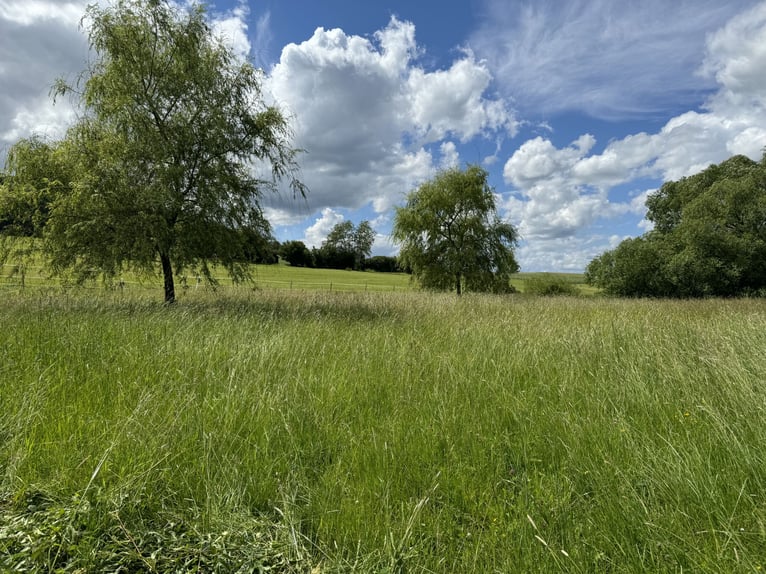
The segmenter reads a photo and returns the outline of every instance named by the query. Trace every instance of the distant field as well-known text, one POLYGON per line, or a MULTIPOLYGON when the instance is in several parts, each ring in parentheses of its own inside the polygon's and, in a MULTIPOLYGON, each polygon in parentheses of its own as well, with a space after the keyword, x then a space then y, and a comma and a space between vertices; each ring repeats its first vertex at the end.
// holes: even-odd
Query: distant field
POLYGON ((397 291, 344 292, 296 289, 226 289, 216 294, 190 289, 173 308, 141 291, 3 290, 0 308, 0 571, 54 572, 175 571, 382 572, 759 572, 766 568, 766 300, 626 301, 595 297, 463 296, 397 291))
MULTIPOLYGON (((288 265, 254 265, 253 282, 249 288, 321 291, 406 291, 415 289, 409 275, 402 273, 383 273, 292 267, 288 265)), ((543 277, 558 280, 575 285, 582 294, 594 294, 597 290, 585 284, 583 274, 551 273, 518 273, 513 276, 511 283, 518 290, 523 292, 525 288, 525 281, 532 277, 543 277)), ((122 279, 125 290, 137 290, 156 289, 159 294, 162 287, 161 277, 137 277, 127 273, 122 279)), ((30 266, 26 271, 24 282, 25 286, 34 287, 59 285, 60 281, 46 276, 45 272, 38 266, 30 266)), ((0 274, 0 288, 13 289, 21 288, 22 283, 21 276, 12 265, 5 265, 0 274)), ((178 292, 180 297, 185 292, 208 288, 195 275, 187 274, 176 278, 178 292)), ((223 286, 231 285, 231 281, 222 270, 215 275, 223 286)), ((98 282, 89 287, 102 287, 98 282)))

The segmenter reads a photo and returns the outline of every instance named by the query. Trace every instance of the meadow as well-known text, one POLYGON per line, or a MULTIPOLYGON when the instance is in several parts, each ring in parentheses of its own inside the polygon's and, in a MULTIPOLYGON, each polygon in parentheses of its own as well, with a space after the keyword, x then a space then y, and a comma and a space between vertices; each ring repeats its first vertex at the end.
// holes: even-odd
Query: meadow
MULTIPOLYGON (((263 290, 334 291, 384 291, 412 291, 415 287, 406 273, 383 273, 294 267, 281 263, 277 265, 253 265, 252 282, 243 286, 263 290)), ((39 288, 60 286, 62 282, 58 279, 50 277, 38 261, 25 267, 23 277, 17 265, 7 264, 0 266, 0 289, 21 290, 27 287, 39 288)), ((556 283, 570 285, 583 294, 595 294, 598 290, 585 284, 584 275, 572 273, 522 273, 512 275, 511 283, 517 291, 524 292, 530 282, 556 283)), ((129 272, 114 280, 112 287, 122 285, 122 291, 137 291, 156 290, 162 283, 160 276, 138 276, 129 272)), ((210 289, 197 275, 190 273, 175 277, 179 293, 210 289)), ((213 268, 213 275, 221 286, 233 286, 224 270, 213 268)), ((94 289, 103 289, 104 285, 92 283, 85 286, 94 289)))
POLYGON ((165 571, 196 572, 760 572, 766 567, 766 301, 756 299, 684 301, 616 300, 598 297, 467 296, 421 293, 406 288, 374 291, 233 288, 186 290, 170 308, 151 290, 7 289, 0 292, 0 570, 38 572, 165 571))

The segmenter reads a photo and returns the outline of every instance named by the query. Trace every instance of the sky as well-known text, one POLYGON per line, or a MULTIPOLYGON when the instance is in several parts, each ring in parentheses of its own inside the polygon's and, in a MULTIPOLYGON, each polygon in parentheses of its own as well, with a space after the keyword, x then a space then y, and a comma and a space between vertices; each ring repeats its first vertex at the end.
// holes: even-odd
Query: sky
MULTIPOLYGON (((278 240, 297 239, 317 248, 336 222, 369 220, 377 234, 372 254, 395 255, 398 248, 389 239, 394 211, 418 185, 445 168, 479 164, 488 171, 501 217, 517 226, 522 238, 516 252, 522 271, 581 272, 594 256, 652 228, 645 218, 645 198, 665 182, 690 175, 738 153, 760 160, 766 143, 766 0, 452 0, 210 0, 207 5, 212 28, 240 55, 264 70, 264 95, 290 118, 295 146, 306 151, 300 156, 301 178, 310 190, 305 200, 294 200, 288 192, 265 198, 264 209, 278 240)), ((16 140, 34 135, 56 140, 77 117, 69 102, 52 103, 48 93, 56 77, 75 81, 88 61, 87 35, 80 25, 88 0, 0 0, 0 162, 16 140)))

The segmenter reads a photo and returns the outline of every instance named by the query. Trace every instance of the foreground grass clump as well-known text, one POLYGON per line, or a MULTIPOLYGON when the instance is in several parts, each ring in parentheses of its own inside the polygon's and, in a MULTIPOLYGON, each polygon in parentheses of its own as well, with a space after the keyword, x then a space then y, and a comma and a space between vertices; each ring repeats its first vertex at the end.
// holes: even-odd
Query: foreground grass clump
POLYGON ((766 568, 766 394, 766 302, 757 300, 670 302, 561 298, 453 296, 412 293, 255 293, 243 290, 213 299, 192 294, 171 308, 129 297, 25 294, 0 301, 0 469, 0 570, 162 570, 200 571, 273 570, 309 572, 559 572, 754 572, 766 568))

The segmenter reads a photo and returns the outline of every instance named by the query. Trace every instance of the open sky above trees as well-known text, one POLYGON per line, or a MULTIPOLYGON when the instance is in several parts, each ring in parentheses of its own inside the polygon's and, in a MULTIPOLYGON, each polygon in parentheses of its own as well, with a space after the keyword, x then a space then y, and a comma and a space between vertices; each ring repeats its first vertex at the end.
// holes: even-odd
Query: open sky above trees
MULTIPOLYGON (((232 45, 266 71, 265 87, 272 98, 293 118, 297 145, 307 150, 301 158, 302 178, 310 190, 307 200, 293 201, 290 193, 268 204, 267 213, 279 240, 297 239, 318 247, 336 222, 370 220, 377 234, 373 254, 395 254, 390 237, 394 206, 403 204, 406 194, 444 167, 475 162, 488 170, 501 215, 517 226, 523 240, 516 254, 523 271, 580 271, 597 254, 647 230, 645 196, 666 181, 692 174, 738 153, 759 160, 766 142, 766 2, 702 0, 692 2, 577 0, 563 4, 555 0, 468 0, 449 4, 433 0, 380 2, 292 0, 212 0, 208 3, 215 27, 232 45)), ((87 60, 87 39, 78 26, 89 0, 0 0, 0 163, 15 140, 35 134, 57 139, 75 117, 65 100, 53 106, 48 94, 57 76, 74 81, 87 60)))

